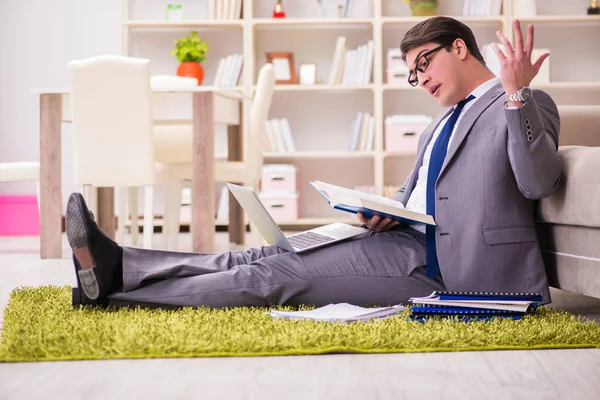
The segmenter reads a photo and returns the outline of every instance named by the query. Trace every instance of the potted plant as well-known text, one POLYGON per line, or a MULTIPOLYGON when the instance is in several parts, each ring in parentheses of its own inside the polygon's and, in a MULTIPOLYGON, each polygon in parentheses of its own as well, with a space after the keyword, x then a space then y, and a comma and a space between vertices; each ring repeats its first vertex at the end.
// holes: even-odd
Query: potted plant
POLYGON ((436 15, 437 8, 438 2, 437 0, 404 0, 405 2, 410 4, 411 11, 413 16, 432 16, 436 15))
POLYGON ((181 39, 174 41, 175 48, 172 51, 172 55, 176 56, 180 64, 177 70, 177 76, 195 77, 198 81, 198 85, 202 84, 204 76, 204 70, 201 64, 205 59, 208 48, 207 43, 199 38, 196 31, 192 31, 186 36, 181 39))

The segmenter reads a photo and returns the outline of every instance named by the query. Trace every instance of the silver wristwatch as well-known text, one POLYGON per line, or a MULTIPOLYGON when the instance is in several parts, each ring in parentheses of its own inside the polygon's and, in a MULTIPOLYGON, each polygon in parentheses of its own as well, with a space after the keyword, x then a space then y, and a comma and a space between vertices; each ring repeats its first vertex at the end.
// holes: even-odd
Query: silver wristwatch
POLYGON ((512 94, 507 94, 506 97, 506 101, 509 102, 526 102, 530 100, 532 96, 532 91, 530 87, 525 86, 521 88, 516 92, 512 94))

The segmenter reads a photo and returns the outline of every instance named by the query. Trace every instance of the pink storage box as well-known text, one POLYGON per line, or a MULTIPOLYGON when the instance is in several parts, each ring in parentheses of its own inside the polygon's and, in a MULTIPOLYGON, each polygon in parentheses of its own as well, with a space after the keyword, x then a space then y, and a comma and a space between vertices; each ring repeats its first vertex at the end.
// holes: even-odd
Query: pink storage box
POLYGON ((40 221, 38 209, 37 198, 35 195, 4 195, 0 197, 0 236, 34 235, 35 236, 40 234, 40 221))
POLYGON ((420 135, 431 122, 431 118, 426 116, 396 116, 386 118, 384 126, 384 140, 385 150, 389 152, 416 152, 420 135))
POLYGON ((266 193, 260 192, 259 197, 267 210, 276 222, 294 221, 298 219, 298 193, 272 192, 266 193))
POLYGON ((263 166, 261 176, 261 190, 264 192, 296 192, 296 180, 297 170, 294 165, 284 164, 269 164, 263 166))

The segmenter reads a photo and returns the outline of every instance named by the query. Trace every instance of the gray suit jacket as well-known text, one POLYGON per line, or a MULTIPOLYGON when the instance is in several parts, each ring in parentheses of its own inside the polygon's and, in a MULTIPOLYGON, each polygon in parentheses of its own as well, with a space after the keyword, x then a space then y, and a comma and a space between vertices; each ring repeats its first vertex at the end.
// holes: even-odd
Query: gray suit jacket
MULTIPOLYGON (((551 194, 562 181, 562 166, 557 154, 560 121, 557 107, 549 95, 536 89, 531 100, 518 110, 505 109, 503 105, 505 99, 503 87, 499 82, 465 112, 458 125, 436 184, 436 243, 441 273, 447 289, 455 291, 541 292, 545 302, 550 302, 548 283, 535 230, 534 217, 536 201, 551 194)), ((406 204, 415 185, 425 150, 437 126, 451 110, 447 108, 440 113, 420 137, 415 166, 401 189, 392 198, 406 204)))

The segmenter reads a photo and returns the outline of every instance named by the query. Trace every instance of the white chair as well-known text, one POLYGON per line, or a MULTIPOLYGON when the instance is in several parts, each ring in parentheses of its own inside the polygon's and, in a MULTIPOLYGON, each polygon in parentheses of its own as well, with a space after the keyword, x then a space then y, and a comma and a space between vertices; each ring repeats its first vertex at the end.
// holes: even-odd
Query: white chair
POLYGON ((88 187, 118 187, 119 210, 117 242, 122 243, 127 210, 128 187, 145 187, 144 210, 144 226, 143 245, 146 249, 151 247, 153 228, 153 187, 157 182, 160 169, 155 165, 149 60, 111 55, 105 55, 69 62, 68 67, 70 86, 70 95, 74 135, 74 176, 75 184, 82 188, 85 196, 88 187))
POLYGON ((0 163, 0 183, 18 182, 25 181, 36 181, 36 193, 38 201, 38 213, 40 208, 40 185, 39 181, 40 173, 40 166, 38 162, 11 162, 9 163, 0 163))
MULTIPOLYGON (((221 182, 230 182, 250 186, 257 191, 263 162, 262 151, 262 140, 271 103, 275 84, 275 74, 272 64, 266 64, 260 70, 250 115, 250 128, 245 136, 243 152, 243 161, 237 161, 215 160, 215 180, 221 182)), ((167 176, 171 182, 179 182, 192 179, 192 142, 191 127, 187 125, 155 126, 156 160, 165 164, 167 176)), ((175 251, 179 229, 179 219, 181 203, 181 183, 172 183, 168 188, 165 215, 165 234, 169 249, 175 251)), ((235 213, 230 207, 230 235, 234 226, 242 221, 233 221, 234 217, 243 218, 243 213, 235 213)), ((251 230, 255 242, 261 243, 262 238, 258 232, 251 224, 251 230)))

